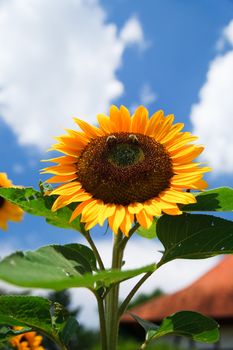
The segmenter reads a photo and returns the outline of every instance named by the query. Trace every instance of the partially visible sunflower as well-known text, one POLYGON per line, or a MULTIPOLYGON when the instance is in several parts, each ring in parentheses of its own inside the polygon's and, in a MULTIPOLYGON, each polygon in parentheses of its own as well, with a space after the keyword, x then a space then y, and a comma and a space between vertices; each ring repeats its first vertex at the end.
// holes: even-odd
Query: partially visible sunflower
MULTIPOLYGON (((4 199, 4 198, 0 196, 0 228, 4 230, 8 229, 7 228, 7 223, 9 220, 17 222, 22 220, 23 215, 23 211, 17 206, 4 199)), ((0 173, 0 187, 5 188, 13 187, 12 182, 7 178, 7 174, 5 173, 0 173)))
MULTIPOLYGON (((45 350, 45 349, 41 344, 43 337, 39 335, 35 332, 28 332, 12 337, 10 341, 10 342, 13 347, 18 350, 45 350)), ((19 330, 23 328, 19 326, 20 327, 14 327, 14 329, 19 330)))
POLYGON ((97 224, 103 225, 106 218, 114 233, 118 233, 119 228, 127 236, 133 223, 136 219, 142 227, 149 228, 155 216, 160 216, 162 212, 172 215, 178 215, 183 213, 177 204, 187 204, 196 202, 194 195, 185 190, 204 190, 208 185, 202 178, 205 172, 210 171, 209 167, 200 167, 201 163, 194 163, 193 160, 203 151, 204 147, 191 144, 197 137, 188 132, 181 132, 184 126, 181 122, 173 125, 174 115, 164 116, 163 111, 159 110, 149 118, 147 109, 141 105, 131 117, 129 111, 123 105, 119 109, 113 105, 110 109, 110 116, 98 115, 99 128, 78 119, 74 119, 82 131, 66 130, 67 134, 55 138, 59 141, 49 150, 54 150, 64 153, 64 156, 47 160, 58 164, 44 169, 43 173, 50 173, 54 175, 46 182, 53 183, 64 183, 50 193, 58 196, 51 209, 55 211, 73 202, 79 203, 73 212, 70 222, 80 215, 87 231, 97 224))

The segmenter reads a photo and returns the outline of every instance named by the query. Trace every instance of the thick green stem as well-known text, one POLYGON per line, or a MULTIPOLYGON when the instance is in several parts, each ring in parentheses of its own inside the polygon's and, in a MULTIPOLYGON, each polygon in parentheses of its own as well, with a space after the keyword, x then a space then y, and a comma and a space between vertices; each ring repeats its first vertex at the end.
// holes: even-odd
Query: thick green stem
MULTIPOLYGON (((108 350, 116 350, 117 348, 118 337, 119 323, 118 312, 119 290, 119 283, 115 283, 111 288, 106 298, 106 322, 108 342, 108 350)), ((119 247, 122 240, 122 233, 120 232, 114 236, 114 241, 112 259, 112 269, 121 269, 123 256, 123 249, 119 247)))

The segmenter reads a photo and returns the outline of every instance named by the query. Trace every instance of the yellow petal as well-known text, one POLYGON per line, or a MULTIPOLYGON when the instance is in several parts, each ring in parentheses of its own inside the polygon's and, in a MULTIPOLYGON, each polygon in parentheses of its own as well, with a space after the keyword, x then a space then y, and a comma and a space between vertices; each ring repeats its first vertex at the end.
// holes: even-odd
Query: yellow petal
POLYGON ((158 203, 152 200, 148 200, 150 201, 147 201, 143 203, 143 207, 147 214, 154 216, 160 216, 161 214, 161 209, 159 205, 157 204, 158 203))
POLYGON ((97 217, 102 208, 102 202, 98 200, 94 200, 88 204, 83 210, 82 215, 82 221, 91 221, 97 217))
POLYGON ((118 132, 121 124, 120 123, 120 111, 116 106, 112 105, 110 108, 110 113, 109 111, 110 116, 110 119, 112 127, 113 132, 118 132))
POLYGON ((176 209, 164 209, 163 212, 169 215, 181 215, 183 212, 178 208, 176 209))
POLYGON ((75 192, 76 191, 80 190, 81 186, 82 187, 80 183, 75 181, 65 184, 60 186, 53 190, 50 194, 51 195, 65 195, 69 194, 69 195, 75 192), (68 193, 69 192, 71 193, 68 193))
POLYGON ((96 127, 91 125, 84 121, 76 118, 74 118, 75 121, 78 125, 84 132, 89 138, 95 138, 103 135, 103 131, 96 127))
POLYGON ((138 214, 136 214, 137 221, 138 221, 140 225, 146 228, 149 228, 151 225, 153 221, 153 216, 148 214, 143 210, 138 214))
POLYGON ((120 108, 120 119, 121 129, 120 131, 124 132, 128 132, 130 131, 131 119, 129 110, 124 106, 122 105, 120 108))
POLYGON ((183 129, 184 125, 183 123, 178 123, 174 125, 173 125, 168 133, 162 137, 160 142, 163 144, 165 144, 171 141, 172 140, 177 138, 177 134, 183 129))
POLYGON ((125 216, 120 227, 121 230, 125 236, 128 236, 129 234, 130 229, 131 229, 134 216, 135 215, 130 214, 127 210, 126 208, 125 216))
POLYGON ((159 141, 163 139, 164 135, 166 136, 171 128, 172 123, 174 120, 174 115, 169 115, 165 117, 159 128, 158 127, 153 137, 158 141, 159 141))
POLYGON ((154 134, 159 126, 161 122, 164 118, 164 112, 161 110, 158 111, 152 115, 148 122, 147 130, 146 131, 146 135, 150 136, 154 135, 154 134))
POLYGON ((51 183, 57 183, 71 181, 77 179, 77 175, 75 174, 71 175, 67 175, 63 176, 58 175, 54 176, 49 179, 48 179, 44 182, 51 183))
POLYGON ((62 156, 60 157, 52 158, 45 160, 41 160, 41 162, 51 162, 61 164, 69 164, 74 163, 78 160, 77 159, 76 157, 68 156, 62 156))
POLYGON ((99 114, 97 117, 99 124, 101 130, 106 134, 112 133, 113 131, 112 125, 111 124, 110 119, 109 117, 102 114, 99 114))
POLYGON ((124 218, 125 214, 125 208, 121 205, 117 205, 114 213, 113 216, 109 217, 109 224, 113 232, 116 234, 118 233, 118 230, 124 218))
POLYGON ((70 175, 76 173, 77 171, 76 167, 73 165, 61 165, 63 166, 55 165, 57 166, 53 166, 42 169, 41 174, 49 173, 57 175, 70 175))
POLYGON ((82 211, 85 207, 87 205, 92 201, 92 199, 88 199, 90 200, 87 200, 81 203, 76 207, 71 216, 69 222, 71 222, 78 216, 82 213, 82 211))
POLYGON ((131 123, 131 131, 135 133, 145 134, 147 129, 148 123, 148 111, 144 106, 140 106, 136 109, 135 113, 132 118, 131 123))
POLYGON ((113 204, 104 204, 101 211, 100 212, 98 216, 98 222, 100 226, 102 226, 105 220, 109 217, 113 215, 115 211, 115 205, 113 204))
POLYGON ((134 214, 136 214, 140 212, 143 208, 143 204, 141 203, 140 203, 134 202, 136 203, 131 203, 128 207, 128 209, 129 213, 134 214))
POLYGON ((176 203, 188 204, 191 203, 196 203, 196 199, 193 194, 185 192, 181 192, 174 190, 171 189, 164 191, 158 195, 163 200, 167 202, 176 203))

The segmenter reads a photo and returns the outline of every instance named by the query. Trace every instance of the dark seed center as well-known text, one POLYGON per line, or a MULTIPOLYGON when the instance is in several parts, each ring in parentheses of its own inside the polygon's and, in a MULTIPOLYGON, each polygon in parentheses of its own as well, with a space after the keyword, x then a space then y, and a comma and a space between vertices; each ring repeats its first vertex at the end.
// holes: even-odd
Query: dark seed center
POLYGON ((137 145, 130 143, 124 143, 120 144, 116 144, 111 147, 108 154, 108 158, 109 162, 116 166, 123 167, 132 165, 137 163, 144 159, 144 155, 142 150, 139 145, 137 145))
POLYGON ((158 196, 159 193, 168 188, 170 184, 170 180, 173 175, 172 166, 172 162, 163 145, 146 135, 122 132, 120 133, 115 133, 109 136, 98 137, 90 141, 83 151, 77 163, 77 177, 86 191, 92 194, 94 198, 103 200, 106 203, 110 203, 126 205, 135 202, 143 202, 147 200, 158 196))

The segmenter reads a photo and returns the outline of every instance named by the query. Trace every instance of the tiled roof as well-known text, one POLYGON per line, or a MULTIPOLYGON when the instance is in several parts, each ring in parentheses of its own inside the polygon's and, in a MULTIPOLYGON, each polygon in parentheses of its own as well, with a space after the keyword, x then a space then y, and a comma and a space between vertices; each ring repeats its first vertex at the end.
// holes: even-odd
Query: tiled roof
MULTIPOLYGON (((205 274, 191 285, 175 293, 152 299, 139 306, 134 307, 129 311, 144 319, 152 321, 159 321, 171 314, 183 310, 189 310, 196 311, 217 319, 233 318, 233 256, 231 255, 226 257, 216 266, 205 274)), ((122 323, 130 323, 134 321, 129 314, 124 314, 121 320, 122 323)))

